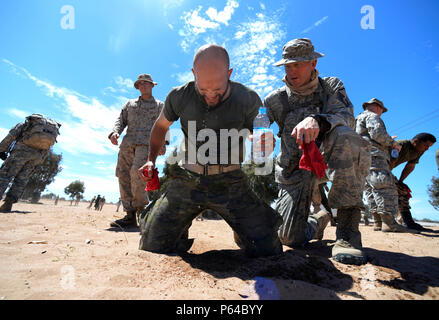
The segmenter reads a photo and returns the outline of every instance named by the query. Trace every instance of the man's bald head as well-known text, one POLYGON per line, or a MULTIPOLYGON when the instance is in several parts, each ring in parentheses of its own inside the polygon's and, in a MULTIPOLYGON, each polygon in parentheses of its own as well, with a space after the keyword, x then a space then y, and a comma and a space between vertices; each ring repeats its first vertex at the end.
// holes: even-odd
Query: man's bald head
POLYGON ((229 60, 229 56, 225 48, 216 44, 206 44, 198 49, 194 56, 193 64, 193 68, 196 69, 198 64, 203 62, 208 63, 214 62, 219 62, 224 64, 227 70, 229 70, 229 66, 230 64, 229 60))
POLYGON ((208 44, 199 48, 195 54, 194 58, 192 71, 195 79, 195 84, 199 93, 204 99, 208 106, 216 106, 230 94, 229 81, 232 71, 229 67, 229 57, 225 48, 215 44, 208 44))

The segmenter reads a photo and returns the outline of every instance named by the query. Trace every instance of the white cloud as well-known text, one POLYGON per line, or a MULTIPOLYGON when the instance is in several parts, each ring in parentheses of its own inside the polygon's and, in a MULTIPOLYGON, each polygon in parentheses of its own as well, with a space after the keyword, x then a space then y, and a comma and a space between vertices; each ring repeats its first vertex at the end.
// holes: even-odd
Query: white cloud
POLYGON ((133 88, 134 84, 134 81, 128 78, 124 78, 120 76, 118 76, 114 78, 116 84, 121 88, 125 88, 129 89, 133 88))
POLYGON ((228 0, 226 5, 224 9, 218 13, 217 9, 210 7, 206 12, 210 19, 224 24, 227 25, 233 14, 235 9, 239 7, 239 3, 237 1, 229 0, 228 0))
POLYGON ((326 16, 316 22, 311 26, 302 31, 302 33, 307 33, 313 29, 317 27, 323 23, 328 19, 328 16, 326 16))
POLYGON ((281 78, 281 70, 277 68, 273 67, 273 63, 279 59, 276 56, 276 49, 281 48, 286 34, 276 14, 266 15, 258 12, 254 20, 240 24, 234 34, 234 39, 236 43, 230 51, 232 65, 239 71, 234 74, 237 80, 246 84, 258 92, 261 97, 269 93, 281 78))
POLYGON ((14 116, 23 120, 29 115, 29 112, 23 111, 24 110, 20 110, 13 108, 11 109, 9 109, 8 112, 9 114, 14 116))
POLYGON ((200 6, 188 12, 184 12, 181 18, 184 22, 183 28, 178 31, 179 35, 184 38, 180 44, 182 48, 185 52, 188 52, 190 47, 198 40, 198 36, 201 34, 211 30, 215 30, 220 28, 221 24, 228 26, 235 9, 239 7, 239 2, 232 0, 228 0, 226 5, 223 10, 219 11, 216 8, 210 7, 205 11, 205 15, 201 12, 204 7, 200 6))
POLYGON ((10 129, 0 128, 0 137, 3 137, 0 139, 2 139, 9 133, 10 129))
POLYGON ((176 77, 179 83, 183 84, 184 83, 194 80, 194 77, 192 71, 188 71, 186 72, 178 73, 173 75, 173 77, 176 77))
POLYGON ((37 86, 42 88, 49 97, 61 100, 66 106, 65 111, 69 120, 56 120, 61 123, 60 134, 58 138, 58 146, 65 151, 75 154, 83 153, 98 154, 111 154, 118 150, 109 141, 107 137, 120 111, 116 108, 112 106, 105 106, 95 98, 89 98, 69 89, 56 86, 46 81, 37 78, 24 68, 18 66, 7 60, 2 60, 16 70, 15 71, 33 81, 37 86))

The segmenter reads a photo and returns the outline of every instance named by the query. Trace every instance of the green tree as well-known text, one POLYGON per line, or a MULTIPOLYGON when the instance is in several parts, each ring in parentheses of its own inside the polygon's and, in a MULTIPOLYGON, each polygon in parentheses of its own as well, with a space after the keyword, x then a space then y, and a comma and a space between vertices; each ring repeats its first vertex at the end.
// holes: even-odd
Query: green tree
POLYGON ((64 190, 65 194, 69 195, 69 196, 71 199, 72 200, 78 197, 83 198, 83 194, 85 190, 84 182, 80 181, 81 180, 76 180, 69 184, 64 190))
POLYGON ((29 179, 22 196, 23 199, 27 199, 31 198, 31 203, 37 203, 41 197, 41 193, 45 190, 47 186, 53 182, 57 174, 62 171, 62 167, 60 165, 62 159, 62 155, 54 154, 51 149, 47 156, 41 165, 37 166, 32 174, 29 179))
POLYGON ((428 188, 428 192, 431 200, 429 200, 429 202, 435 209, 439 211, 439 177, 434 177, 433 175, 432 180, 432 186, 431 184, 428 188))

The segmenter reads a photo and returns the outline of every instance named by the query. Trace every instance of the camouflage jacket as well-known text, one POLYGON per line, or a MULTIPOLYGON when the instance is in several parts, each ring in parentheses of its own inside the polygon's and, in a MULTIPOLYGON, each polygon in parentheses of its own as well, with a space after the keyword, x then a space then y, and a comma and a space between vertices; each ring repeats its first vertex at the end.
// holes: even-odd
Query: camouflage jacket
POLYGON ((149 145, 150 135, 151 130, 163 107, 163 102, 157 100, 153 97, 145 101, 140 97, 137 99, 131 99, 124 105, 112 131, 109 136, 110 137, 112 133, 117 133, 120 135, 124 130, 127 127, 126 135, 124 137, 121 145, 149 145))
POLYGON ((0 152, 7 152, 11 144, 15 141, 22 135, 24 127, 25 127, 25 122, 21 122, 15 126, 10 130, 8 134, 0 143, 0 152))
POLYGON ((321 83, 319 82, 317 89, 310 95, 306 96, 295 95, 287 86, 276 90, 272 92, 265 98, 264 103, 267 109, 267 114, 271 122, 283 123, 283 130, 280 132, 281 140, 280 152, 276 159, 276 175, 278 182, 283 182, 278 179, 281 175, 277 173, 286 170, 290 171, 298 169, 298 165, 302 152, 291 134, 296 125, 307 117, 311 116, 318 115, 325 119, 330 125, 329 131, 340 125, 349 127, 354 129, 355 121, 353 114, 353 106, 347 95, 342 81, 334 77, 325 77, 321 83), (284 89, 287 93, 290 110, 286 115, 284 114, 281 93, 284 89), (322 110, 325 94, 326 90, 326 110, 322 110), (325 90, 321 87, 323 82, 325 90))
POLYGON ((379 115, 369 111, 365 111, 358 115, 356 119, 356 132, 360 135, 365 139, 369 141, 371 145, 371 156, 375 157, 379 157, 390 161, 390 149, 395 141, 391 137, 387 132, 386 127, 379 115))

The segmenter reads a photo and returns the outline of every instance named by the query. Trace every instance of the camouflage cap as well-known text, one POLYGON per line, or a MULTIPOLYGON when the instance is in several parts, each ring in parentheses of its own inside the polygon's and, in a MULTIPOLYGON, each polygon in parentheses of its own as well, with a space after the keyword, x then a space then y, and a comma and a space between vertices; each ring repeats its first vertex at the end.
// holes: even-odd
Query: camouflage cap
POLYGON ((310 39, 304 38, 299 38, 290 41, 285 44, 283 48, 282 59, 275 63, 274 62, 274 66, 279 66, 295 62, 304 61, 309 61, 314 60, 320 58, 325 55, 314 51, 314 47, 310 39))
POLYGON ((383 108, 383 113, 388 111, 388 109, 384 106, 383 102, 377 99, 377 98, 373 98, 367 102, 363 103, 363 105, 362 105, 364 110, 366 110, 366 107, 371 104, 376 104, 383 108))
POLYGON ((149 74, 142 74, 138 76, 138 78, 134 84, 134 86, 137 90, 138 88, 138 83, 141 81, 145 81, 153 83, 155 85, 159 84, 155 82, 154 82, 149 74))

